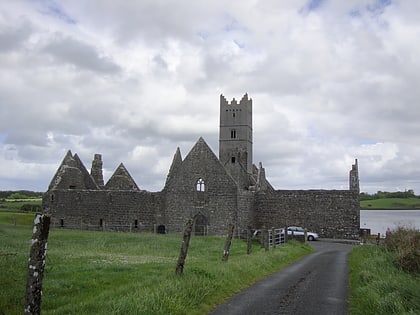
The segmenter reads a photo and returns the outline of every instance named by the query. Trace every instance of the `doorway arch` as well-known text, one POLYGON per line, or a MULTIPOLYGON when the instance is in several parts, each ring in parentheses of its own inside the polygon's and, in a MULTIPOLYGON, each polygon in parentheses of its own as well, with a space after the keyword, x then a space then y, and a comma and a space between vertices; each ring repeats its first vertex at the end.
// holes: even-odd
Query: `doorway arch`
POLYGON ((199 213, 194 218, 194 235, 198 235, 202 236, 207 235, 207 232, 208 220, 203 214, 199 213))

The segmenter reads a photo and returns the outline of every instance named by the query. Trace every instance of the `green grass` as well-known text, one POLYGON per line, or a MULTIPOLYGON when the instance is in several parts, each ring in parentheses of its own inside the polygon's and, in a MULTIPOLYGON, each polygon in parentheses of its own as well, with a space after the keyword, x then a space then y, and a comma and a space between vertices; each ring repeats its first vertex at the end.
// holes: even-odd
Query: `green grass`
POLYGON ((22 207, 26 205, 30 205, 41 206, 42 202, 42 199, 38 198, 34 198, 32 199, 23 199, 19 200, 11 199, 1 199, 0 202, 0 212, 11 211, 13 212, 22 211, 22 207))
POLYGON ((420 314, 420 275, 417 273, 407 273, 400 270, 395 262, 397 257, 395 252, 387 250, 385 246, 366 245, 353 248, 350 257, 350 315, 388 314, 420 314))
MULTIPOLYGON (((294 242, 267 252, 254 243, 252 255, 246 255, 246 242, 237 239, 233 239, 229 260, 226 264, 221 261, 225 238, 219 237, 192 237, 183 276, 175 276, 175 268, 183 235, 168 235, 100 232, 52 229, 49 237, 48 250, 44 280, 42 310, 44 314, 204 314, 235 293, 240 291, 263 277, 288 265, 312 251, 310 246, 294 242)), ((21 314, 23 309, 28 258, 32 227, 33 214, 0 213, 0 241, 3 245, 0 250, 0 314, 21 314)))
POLYGON ((386 198, 382 199, 368 200, 360 201, 360 205, 361 209, 369 210, 370 209, 420 209, 420 198, 386 198))

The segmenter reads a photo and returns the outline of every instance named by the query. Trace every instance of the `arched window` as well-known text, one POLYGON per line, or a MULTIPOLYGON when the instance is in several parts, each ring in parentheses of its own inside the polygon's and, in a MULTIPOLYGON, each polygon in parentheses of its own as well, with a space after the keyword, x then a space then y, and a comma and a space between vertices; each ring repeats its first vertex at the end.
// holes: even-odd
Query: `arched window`
POLYGON ((196 189, 197 191, 201 191, 204 192, 205 190, 205 183, 203 179, 201 178, 199 178, 196 183, 196 189))

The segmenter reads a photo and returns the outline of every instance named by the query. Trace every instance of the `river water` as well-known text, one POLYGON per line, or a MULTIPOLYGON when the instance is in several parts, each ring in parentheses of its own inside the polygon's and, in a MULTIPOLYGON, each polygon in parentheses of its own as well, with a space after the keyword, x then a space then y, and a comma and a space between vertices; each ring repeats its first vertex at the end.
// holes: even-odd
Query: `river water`
POLYGON ((385 235, 387 228, 394 229, 399 226, 403 226, 409 228, 420 229, 420 210, 360 210, 360 228, 371 229, 371 234, 376 234, 381 233, 382 238, 385 235))

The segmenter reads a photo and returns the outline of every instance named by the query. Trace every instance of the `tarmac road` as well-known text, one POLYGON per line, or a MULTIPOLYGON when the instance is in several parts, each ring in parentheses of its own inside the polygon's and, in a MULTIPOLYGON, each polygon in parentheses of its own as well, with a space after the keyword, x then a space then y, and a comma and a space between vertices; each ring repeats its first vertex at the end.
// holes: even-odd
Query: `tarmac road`
POLYGON ((220 305, 209 314, 214 315, 230 315, 236 314, 240 315, 261 314, 303 314, 307 315, 314 314, 348 314, 348 308, 347 298, 348 294, 348 255, 353 245, 322 241, 310 242, 316 252, 308 256, 288 267, 258 282, 249 288, 234 296, 226 302, 220 305))

